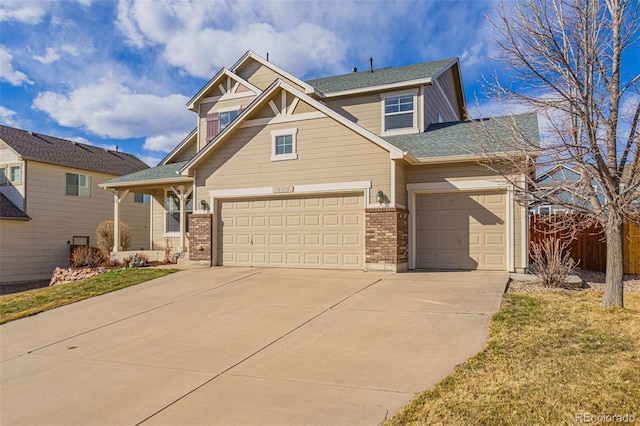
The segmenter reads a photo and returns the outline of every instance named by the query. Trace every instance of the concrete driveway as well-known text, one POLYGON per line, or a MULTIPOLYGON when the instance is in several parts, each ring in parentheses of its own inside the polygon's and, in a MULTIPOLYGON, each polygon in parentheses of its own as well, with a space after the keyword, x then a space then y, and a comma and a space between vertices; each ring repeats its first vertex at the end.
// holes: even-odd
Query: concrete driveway
POLYGON ((377 424, 394 414, 419 391, 431 387, 469 357, 481 350, 487 337, 490 315, 498 310, 509 274, 472 272, 422 272, 390 274, 356 272, 239 268, 193 269, 0 326, 0 423, 4 425, 38 424, 57 425, 124 425, 145 424, 190 425, 377 424))

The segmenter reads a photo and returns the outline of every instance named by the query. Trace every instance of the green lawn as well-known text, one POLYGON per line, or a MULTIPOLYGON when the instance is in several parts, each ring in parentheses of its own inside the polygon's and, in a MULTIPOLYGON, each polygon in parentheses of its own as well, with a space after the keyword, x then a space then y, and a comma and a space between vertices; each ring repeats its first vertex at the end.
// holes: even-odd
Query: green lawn
POLYGON ((131 269, 113 270, 89 279, 64 284, 7 295, 0 296, 0 324, 32 315, 92 297, 107 293, 167 275, 179 271, 175 269, 129 268, 131 269))
POLYGON ((421 393, 385 424, 390 425, 436 424, 451 425, 561 425, 582 423, 577 416, 626 415, 627 424, 640 423, 640 293, 625 293, 625 309, 601 309, 602 293, 590 291, 576 292, 565 291, 560 293, 517 293, 504 295, 502 308, 493 318, 488 342, 484 350, 460 366, 431 390, 421 393))

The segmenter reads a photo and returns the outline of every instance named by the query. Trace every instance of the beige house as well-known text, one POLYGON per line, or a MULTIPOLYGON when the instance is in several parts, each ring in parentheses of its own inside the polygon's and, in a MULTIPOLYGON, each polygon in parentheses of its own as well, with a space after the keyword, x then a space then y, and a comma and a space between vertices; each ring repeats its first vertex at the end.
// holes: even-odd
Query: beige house
MULTIPOLYGON (((132 155, 0 125, 0 283, 4 284, 45 280, 50 278, 54 267, 69 265, 70 245, 87 244, 96 245, 95 229, 100 221, 113 219, 114 195, 97 186, 117 176, 147 169, 147 165, 132 155)), ((132 248, 148 249, 150 245, 149 216, 149 202, 141 194, 129 196, 125 203, 127 212, 121 217, 133 230, 132 248)))
MULTIPOLYGON (((475 124, 467 119, 459 62, 456 58, 394 68, 374 69, 305 82, 249 51, 235 65, 221 70, 189 101, 187 108, 197 114, 197 127, 157 167, 113 179, 101 185, 122 195, 128 190, 152 195, 152 245, 159 250, 167 243, 186 253, 192 262, 209 265, 349 269, 401 271, 408 269, 470 269, 512 271, 527 267, 527 210, 515 202, 511 185, 499 175, 478 163, 481 152, 475 124)), ((537 119, 534 114, 515 116, 516 123, 532 142, 538 143, 537 119)), ((506 118, 487 119, 488 126, 504 127, 506 118)), ((498 155, 505 151, 488 145, 498 155)))

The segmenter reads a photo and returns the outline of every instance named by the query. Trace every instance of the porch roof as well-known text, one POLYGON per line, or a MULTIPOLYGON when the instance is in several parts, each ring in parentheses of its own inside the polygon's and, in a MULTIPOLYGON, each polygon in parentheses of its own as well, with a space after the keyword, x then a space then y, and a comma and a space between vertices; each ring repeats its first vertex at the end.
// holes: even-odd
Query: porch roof
POLYGON ((192 182, 192 177, 182 176, 177 172, 188 162, 184 161, 161 165, 111 179, 99 185, 100 187, 107 188, 138 186, 165 185, 173 183, 177 183, 192 182))

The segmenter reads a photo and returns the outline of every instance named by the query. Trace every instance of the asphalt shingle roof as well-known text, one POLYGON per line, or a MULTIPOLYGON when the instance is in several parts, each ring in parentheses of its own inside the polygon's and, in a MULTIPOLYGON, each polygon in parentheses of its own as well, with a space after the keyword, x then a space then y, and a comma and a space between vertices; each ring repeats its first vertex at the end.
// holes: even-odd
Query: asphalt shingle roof
POLYGON ((117 175, 122 175, 148 168, 146 164, 133 155, 76 142, 5 126, 0 126, 0 139, 25 159, 98 172, 117 175))
MULTIPOLYGON (((425 132, 412 134, 382 137, 383 139, 400 149, 410 153, 417 158, 431 158, 466 155, 481 154, 486 151, 494 153, 515 151, 512 141, 511 132, 509 125, 511 116, 502 117, 486 118, 483 124, 489 133, 498 137, 491 138, 477 120, 473 120, 431 124, 425 132)), ((514 124, 533 146, 539 148, 539 136, 537 118, 536 113, 513 115, 514 124)), ((533 147, 527 147, 530 151, 533 147)))
POLYGON ((310 80, 305 82, 312 86, 317 90, 323 93, 329 93, 375 86, 385 85, 426 78, 431 77, 450 63, 456 58, 450 58, 435 61, 405 66, 389 68, 374 69, 374 73, 369 70, 353 73, 310 80))
POLYGON ((0 218, 13 219, 30 219, 30 217, 21 210, 2 193, 0 193, 0 218))
POLYGON ((107 181, 102 185, 107 186, 111 184, 115 184, 131 182, 140 182, 183 177, 177 173, 188 161, 182 161, 158 166, 122 176, 117 177, 107 181))

